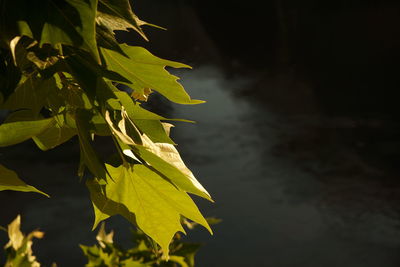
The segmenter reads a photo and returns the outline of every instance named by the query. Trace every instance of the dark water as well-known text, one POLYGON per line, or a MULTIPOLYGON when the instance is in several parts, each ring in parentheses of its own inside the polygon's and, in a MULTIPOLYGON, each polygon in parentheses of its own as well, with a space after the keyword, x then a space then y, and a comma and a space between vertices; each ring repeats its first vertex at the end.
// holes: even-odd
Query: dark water
MULTIPOLYGON (((290 129, 287 121, 247 100, 232 96, 232 91, 251 85, 251 80, 225 78, 218 68, 210 67, 202 67, 191 72, 183 73, 183 83, 193 96, 208 100, 206 104, 193 107, 179 108, 175 115, 188 116, 199 124, 182 126, 177 129, 177 139, 190 166, 215 198, 216 203, 212 205, 204 204, 204 214, 220 217, 225 221, 215 227, 215 237, 209 237, 203 232, 194 234, 192 238, 204 240, 207 244, 199 255, 199 266, 398 266, 400 260, 398 252, 400 241, 399 220, 379 212, 369 212, 366 206, 371 205, 377 200, 373 193, 369 198, 367 189, 363 198, 346 199, 348 185, 352 183, 350 175, 335 177, 331 189, 340 191, 330 195, 326 185, 317 175, 306 171, 288 157, 277 156, 275 145, 282 142, 281 133, 290 129), (346 204, 336 204, 343 194, 346 204), (329 201, 329 195, 335 196, 335 201, 329 201)), ((312 164, 319 165, 323 159, 313 159, 312 164)), ((354 195, 360 194, 360 188, 353 187, 354 195)), ((329 167, 334 170, 341 167, 337 165, 329 167)))

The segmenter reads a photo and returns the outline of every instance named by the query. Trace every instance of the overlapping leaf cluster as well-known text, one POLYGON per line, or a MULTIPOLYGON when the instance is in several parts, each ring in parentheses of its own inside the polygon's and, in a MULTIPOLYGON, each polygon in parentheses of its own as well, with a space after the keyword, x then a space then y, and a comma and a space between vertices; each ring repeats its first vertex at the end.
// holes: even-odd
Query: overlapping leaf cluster
MULTIPOLYGON (((96 238, 99 245, 88 246, 80 245, 81 248, 88 261, 86 265, 88 267, 110 266, 127 267, 133 266, 138 267, 195 267, 195 256, 202 244, 194 243, 184 242, 181 235, 178 232, 174 237, 170 247, 170 256, 169 261, 164 260, 159 257, 159 252, 155 244, 144 234, 140 230, 132 232, 134 246, 127 249, 125 249, 113 241, 114 232, 113 231, 106 233, 104 223, 102 223, 96 238)), ((197 225, 184 220, 182 222, 188 225, 190 229, 197 225)), ((217 220, 213 218, 208 218, 207 221, 211 224, 217 220)))
MULTIPOLYGON (((139 19, 132 11, 128 0, 13 0, 0 2, 0 69, 1 109, 8 111, 8 115, 0 127, 0 146, 10 146, 32 138, 41 150, 51 149, 77 135, 80 145, 80 165, 78 173, 82 178, 86 169, 94 176, 86 179, 95 212, 94 228, 104 219, 117 214, 121 215, 137 226, 160 245, 167 257, 170 242, 177 231, 185 232, 181 224, 182 216, 202 225, 211 231, 207 223, 188 194, 195 194, 211 201, 210 196, 184 164, 169 136, 171 124, 164 123, 168 119, 142 108, 141 101, 145 100, 153 89, 175 103, 194 104, 203 102, 191 99, 182 86, 177 82, 177 78, 166 71, 164 67, 184 68, 189 66, 183 64, 158 58, 143 48, 118 44, 114 35, 115 30, 133 30, 146 38, 140 26, 148 24, 139 19), (95 136, 108 136, 114 143, 119 160, 108 163, 98 155, 93 144, 95 136), (119 85, 128 86, 129 90, 120 90, 119 85)), ((15 173, 1 165, 0 172, 0 190, 39 191, 21 181, 15 173)))

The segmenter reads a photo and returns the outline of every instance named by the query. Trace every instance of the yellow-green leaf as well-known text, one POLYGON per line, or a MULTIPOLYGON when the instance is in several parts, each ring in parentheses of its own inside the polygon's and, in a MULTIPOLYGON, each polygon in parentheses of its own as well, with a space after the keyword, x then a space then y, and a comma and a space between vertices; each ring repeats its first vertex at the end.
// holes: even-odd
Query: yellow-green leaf
MULTIPOLYGON (((168 255, 169 245, 175 233, 179 231, 184 232, 181 222, 181 215, 202 225, 211 232, 209 225, 201 214, 193 201, 185 192, 178 189, 159 175, 143 165, 124 166, 114 167, 110 165, 106 165, 107 169, 113 180, 105 185, 100 185, 94 180, 88 182, 88 186, 90 191, 92 200, 97 210, 96 216, 106 217, 118 214, 122 215, 140 228, 145 233, 157 242, 162 248, 165 255, 168 255)), ((96 218, 96 222, 101 221, 96 218)))
POLYGON ((18 121, 6 123, 0 125, 0 147, 12 145, 22 142, 28 139, 41 133, 53 125, 54 125, 55 121, 52 117, 47 119, 36 120, 30 121, 18 121))
POLYGON ((117 72, 130 81, 132 83, 124 83, 141 94, 144 94, 144 90, 149 88, 154 90, 165 96, 168 100, 181 104, 194 104, 203 103, 204 101, 191 99, 181 84, 177 82, 178 77, 170 74, 165 68, 167 66, 175 68, 191 68, 184 64, 159 58, 153 55, 143 47, 130 47, 126 45, 120 45, 125 54, 129 56, 129 58, 126 57, 117 52, 102 48, 100 50, 105 59, 108 69, 112 71, 117 72))

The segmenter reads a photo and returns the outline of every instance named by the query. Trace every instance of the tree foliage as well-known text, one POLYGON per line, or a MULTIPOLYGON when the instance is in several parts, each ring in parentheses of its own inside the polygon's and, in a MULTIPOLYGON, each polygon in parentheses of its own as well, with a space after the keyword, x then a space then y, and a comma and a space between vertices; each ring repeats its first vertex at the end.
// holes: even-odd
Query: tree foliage
MULTIPOLYGON (((51 149, 77 136, 80 146, 80 159, 78 174, 85 182, 90 192, 95 215, 94 226, 113 215, 121 215, 139 228, 161 246, 164 256, 168 257, 169 245, 177 231, 185 232, 180 222, 182 217, 195 221, 211 231, 209 226, 188 194, 194 194, 211 201, 211 197, 185 165, 169 135, 171 124, 166 123, 167 119, 143 108, 140 103, 146 100, 153 89, 171 101, 180 104, 197 104, 203 101, 191 99, 175 76, 171 75, 164 67, 189 68, 187 65, 158 58, 144 48, 119 44, 115 38, 115 30, 128 31, 132 29, 147 39, 141 27, 149 24, 139 19, 133 12, 128 0, 0 0, 0 109, 8 111, 8 115, 0 126, 0 147, 13 145, 32 139, 41 150, 51 149), (107 161, 97 152, 93 142, 96 136, 106 136, 113 142, 118 160, 107 161), (120 84, 129 86, 129 90, 121 90, 120 84), (87 171, 93 175, 84 175, 87 171)), ((26 184, 12 171, 0 165, 0 190, 10 190, 42 192, 26 184)))

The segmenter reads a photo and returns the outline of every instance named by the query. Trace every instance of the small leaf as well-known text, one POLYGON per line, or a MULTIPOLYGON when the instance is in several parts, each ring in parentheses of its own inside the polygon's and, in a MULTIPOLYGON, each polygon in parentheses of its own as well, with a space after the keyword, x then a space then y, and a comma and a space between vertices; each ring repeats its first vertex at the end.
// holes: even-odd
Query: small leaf
POLYGON ((105 223, 103 222, 100 226, 100 228, 98 233, 96 237, 96 239, 99 243, 102 248, 104 248, 106 247, 105 243, 109 243, 109 244, 113 243, 113 239, 114 233, 112 230, 111 232, 107 234, 105 230, 105 223))
POLYGON ((15 251, 22 247, 24 239, 25 238, 23 234, 20 230, 21 220, 21 216, 19 215, 18 214, 17 218, 8 225, 8 229, 9 241, 6 245, 5 247, 12 247, 15 251))
POLYGON ((9 241, 5 247, 7 255, 7 261, 5 264, 6 267, 12 267, 16 266, 27 267, 39 267, 40 263, 36 261, 36 257, 34 256, 31 248, 33 243, 32 240, 34 238, 43 238, 44 233, 36 230, 30 233, 26 236, 21 232, 20 228, 21 222, 21 218, 19 214, 16 219, 8 225, 8 229, 9 241))
POLYGON ((17 174, 13 171, 9 169, 8 169, 2 165, 0 165, 0 191, 9 190, 27 192, 34 192, 42 194, 48 197, 50 196, 32 186, 28 185, 19 178, 17 174))
POLYGON ((146 102, 147 101, 149 96, 152 92, 152 90, 148 88, 144 88, 143 91, 144 92, 133 91, 131 96, 136 100, 142 101, 146 102))

